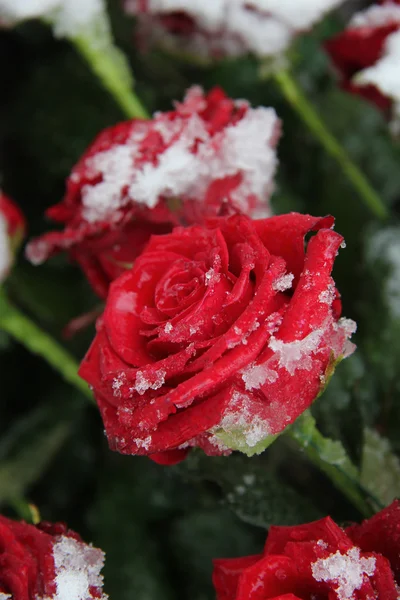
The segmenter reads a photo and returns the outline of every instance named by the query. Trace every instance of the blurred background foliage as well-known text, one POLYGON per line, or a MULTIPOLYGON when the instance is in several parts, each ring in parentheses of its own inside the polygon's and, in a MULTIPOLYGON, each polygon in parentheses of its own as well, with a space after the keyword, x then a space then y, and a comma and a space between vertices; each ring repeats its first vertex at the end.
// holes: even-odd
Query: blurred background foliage
MULTIPOLYGON (((329 513, 341 522, 361 517, 332 486, 284 437, 278 440, 264 455, 251 459, 236 454, 229 459, 207 458, 195 451, 183 464, 165 469, 144 458, 119 456, 108 451, 98 411, 45 364, 0 332, 1 397, 0 408, 0 502, 5 513, 15 517, 16 500, 23 493, 37 506, 45 520, 62 520, 107 551, 106 590, 114 600, 213 599, 210 575, 213 557, 237 556, 260 552, 269 523, 286 525, 314 519, 329 513)), ((346 2, 346 10, 337 12, 296 43, 292 55, 295 76, 328 125, 379 192, 394 216, 387 225, 377 222, 360 201, 339 168, 321 148, 287 104, 272 81, 260 81, 257 63, 251 58, 226 61, 205 70, 154 51, 145 55, 136 54, 132 41, 133 26, 113 0, 110 7, 116 40, 131 60, 137 93, 149 110, 168 110, 190 84, 221 85, 230 96, 246 98, 255 105, 274 106, 283 122, 283 136, 279 146, 280 167, 272 206, 277 213, 292 211, 335 215, 337 230, 345 236, 347 246, 338 259, 334 275, 343 298, 344 314, 358 321, 357 354, 341 364, 326 391, 312 408, 322 432, 341 441, 357 465, 362 461, 366 427, 389 438, 393 450, 400 452, 400 225, 400 144, 390 139, 383 117, 372 107, 339 91, 320 41, 341 28, 352 8, 363 3, 346 2)), ((1 104, 1 186, 23 207, 28 219, 30 237, 48 229, 44 210, 62 198, 66 175, 99 130, 125 118, 68 42, 55 41, 47 28, 34 22, 0 34, 1 104)), ((98 303, 79 270, 61 256, 36 269, 21 257, 8 285, 13 300, 80 359, 93 337, 93 326, 68 342, 60 334, 67 322, 98 303)))

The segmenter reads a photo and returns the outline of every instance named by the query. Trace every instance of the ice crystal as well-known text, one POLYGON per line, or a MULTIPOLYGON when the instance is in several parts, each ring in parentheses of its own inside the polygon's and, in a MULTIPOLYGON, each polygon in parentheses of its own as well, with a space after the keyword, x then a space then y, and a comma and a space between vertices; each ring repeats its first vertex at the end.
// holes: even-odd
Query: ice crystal
POLYGON ((352 547, 345 555, 338 551, 323 559, 319 559, 311 565, 312 573, 315 580, 329 582, 336 584, 335 590, 339 600, 350 600, 355 598, 354 592, 362 587, 365 576, 373 576, 375 572, 376 559, 373 557, 365 558, 360 556, 360 549, 356 547, 352 547))
POLYGON ((273 384, 277 380, 278 376, 277 372, 271 369, 269 369, 266 363, 256 365, 253 363, 244 370, 242 374, 242 378, 245 384, 245 389, 247 390, 258 389, 268 381, 273 384))
POLYGON ((274 282, 272 287, 275 291, 279 291, 283 292, 291 288, 294 277, 294 275, 290 273, 280 277, 274 282))
POLYGON ((239 392, 234 392, 230 403, 228 407, 225 411, 222 420, 216 429, 222 429, 227 433, 238 434, 244 437, 245 442, 248 447, 252 448, 269 435, 270 431, 269 424, 254 413, 253 402, 251 398, 246 395, 239 392))
POLYGON ((143 395, 147 391, 150 389, 156 390, 160 388, 165 383, 165 379, 166 371, 161 369, 159 371, 155 371, 150 377, 150 375, 146 377, 142 371, 137 371, 135 384, 131 390, 136 391, 139 395, 143 395))

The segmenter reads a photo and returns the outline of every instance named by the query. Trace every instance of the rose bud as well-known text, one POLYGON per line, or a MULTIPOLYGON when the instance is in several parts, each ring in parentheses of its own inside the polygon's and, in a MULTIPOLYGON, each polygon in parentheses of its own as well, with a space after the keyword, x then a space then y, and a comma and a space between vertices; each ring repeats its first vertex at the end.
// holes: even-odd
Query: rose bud
POLYGON ((130 267, 152 234, 168 232, 177 224, 202 222, 205 217, 239 212, 250 215, 269 214, 267 200, 273 189, 273 179, 277 163, 275 148, 280 134, 280 125, 274 110, 270 108, 251 108, 245 100, 233 101, 217 88, 205 95, 198 86, 190 89, 182 103, 177 103, 174 111, 156 114, 152 120, 134 120, 121 123, 102 132, 73 169, 67 181, 67 190, 63 201, 48 210, 48 215, 65 226, 63 231, 48 233, 30 243, 27 250, 28 258, 36 265, 60 250, 67 250, 71 258, 79 263, 92 286, 99 296, 106 297, 110 282, 130 267))
POLYGON ((105 600, 109 597, 102 592, 103 578, 100 573, 104 563, 104 553, 100 550, 84 543, 78 534, 70 530, 62 523, 53 524, 44 522, 36 526, 16 521, 0 516, 0 600, 105 600))
POLYGON ((80 367, 80 374, 93 388, 111 448, 125 454, 148 455, 157 462, 172 463, 181 460, 191 446, 198 446, 211 455, 229 454, 233 448, 251 455, 260 452, 310 405, 323 388, 337 361, 355 348, 347 340, 355 330, 355 322, 340 318, 341 302, 330 272, 343 238, 332 230, 333 219, 293 213, 255 221, 240 215, 211 219, 207 225, 173 229, 172 233, 153 237, 133 266, 111 284, 104 314, 98 321, 96 337, 80 367), (304 238, 309 231, 316 232, 304 251, 304 238))
POLYGON ((331 58, 339 74, 342 87, 348 91, 362 96, 373 103, 387 115, 392 118, 392 128, 394 133, 400 132, 400 89, 399 85, 400 77, 400 1, 389 0, 379 5, 373 5, 361 12, 355 14, 351 20, 346 30, 326 42, 325 47, 331 58))
POLYGON ((298 600, 308 598, 339 600, 397 600, 400 581, 400 503, 396 501, 363 524, 342 529, 329 517, 304 525, 282 527, 274 526, 270 527, 265 547, 261 554, 239 558, 214 560, 213 581, 218 600, 257 600, 272 599, 298 600))
POLYGON ((283 54, 297 34, 308 30, 330 10, 341 4, 343 0, 297 0, 294 8, 293 2, 278 2, 274 0, 223 0, 183 2, 179 0, 125 0, 126 13, 136 16, 138 21, 137 36, 139 45, 145 46, 151 43, 159 44, 169 51, 190 53, 193 57, 214 58, 242 55, 249 52, 261 57, 269 57, 283 54))
POLYGON ((25 219, 20 209, 4 194, 0 191, 0 283, 5 280, 12 266, 15 255, 25 235, 26 225, 25 219))

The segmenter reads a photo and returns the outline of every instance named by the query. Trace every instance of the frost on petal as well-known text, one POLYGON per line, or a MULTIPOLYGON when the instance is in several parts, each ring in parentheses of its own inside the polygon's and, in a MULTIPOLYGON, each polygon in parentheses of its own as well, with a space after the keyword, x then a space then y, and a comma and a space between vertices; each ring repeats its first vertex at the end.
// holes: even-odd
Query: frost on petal
POLYGON ((0 592, 0 600, 12 600, 12 598, 11 594, 7 594, 2 592, 0 592))
POLYGON ((365 558, 360 556, 360 549, 356 547, 352 547, 346 554, 342 554, 339 550, 335 553, 323 559, 319 559, 311 565, 312 573, 315 580, 321 582, 333 583, 339 600, 350 600, 355 598, 355 591, 360 589, 363 584, 365 575, 369 577, 373 576, 375 572, 376 559, 373 557, 365 558))
MULTIPOLYGON (((53 552, 55 571, 55 575, 56 593, 53 600, 86 600, 99 598, 98 593, 102 589, 103 579, 101 573, 104 563, 104 554, 101 550, 85 544, 67 536, 62 536, 54 543, 53 552), (94 590, 97 595, 92 595, 94 590)), ((102 594, 101 600, 106 600, 107 596, 102 594)))
POLYGON ((294 276, 294 275, 290 273, 280 277, 274 282, 272 287, 275 291, 279 291, 283 292, 289 289, 291 289, 294 276))
POLYGON ((313 331, 304 338, 300 340, 295 340, 291 342, 285 342, 272 336, 269 342, 269 348, 275 353, 278 358, 278 363, 280 367, 285 368, 292 376, 297 369, 311 370, 312 366, 312 359, 311 355, 317 350, 321 339, 325 331, 323 327, 313 331))
POLYGON ((8 233, 8 229, 7 222, 0 212, 0 283, 4 280, 7 274, 11 264, 12 258, 9 239, 8 233))

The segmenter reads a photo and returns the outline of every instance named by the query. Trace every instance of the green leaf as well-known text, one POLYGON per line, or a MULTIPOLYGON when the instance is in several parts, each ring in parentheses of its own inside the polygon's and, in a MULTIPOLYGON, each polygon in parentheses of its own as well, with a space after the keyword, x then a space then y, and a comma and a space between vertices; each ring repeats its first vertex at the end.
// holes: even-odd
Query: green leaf
POLYGON ((372 429, 366 428, 364 434, 364 443, 361 468, 360 483, 370 490, 382 505, 389 505, 396 497, 400 497, 400 461, 393 453, 389 441, 372 429))
POLYGON ((295 491, 292 487, 281 480, 278 475, 268 471, 266 462, 262 457, 250 459, 244 455, 232 454, 229 458, 223 457, 208 457, 199 452, 192 452, 180 468, 185 473, 192 479, 213 482, 218 485, 222 493, 222 502, 226 505, 245 522, 266 529, 272 524, 291 525, 318 518, 319 514, 317 510, 310 501, 295 491))

